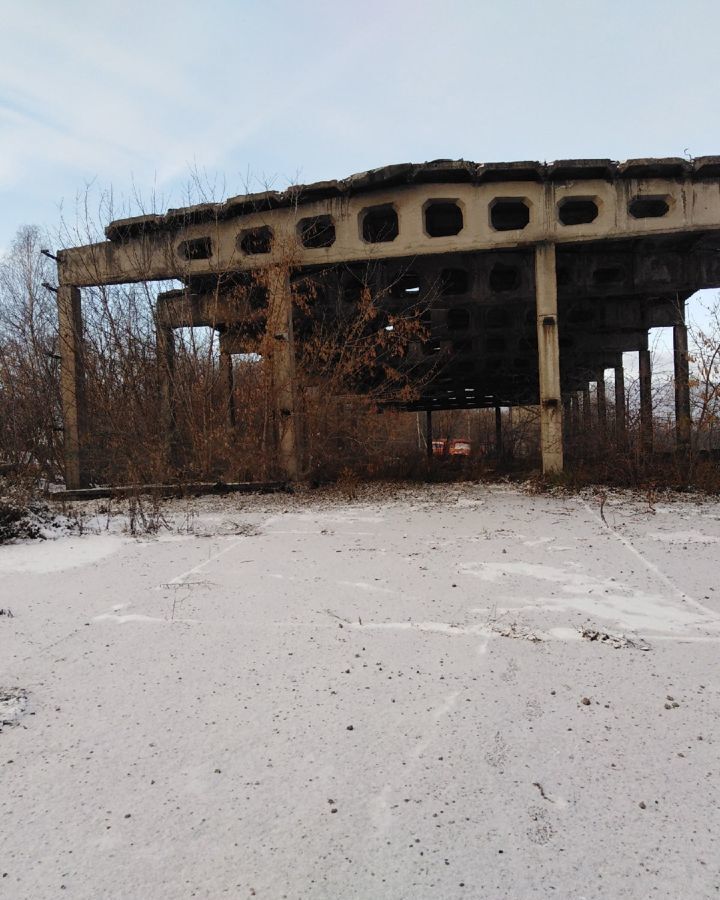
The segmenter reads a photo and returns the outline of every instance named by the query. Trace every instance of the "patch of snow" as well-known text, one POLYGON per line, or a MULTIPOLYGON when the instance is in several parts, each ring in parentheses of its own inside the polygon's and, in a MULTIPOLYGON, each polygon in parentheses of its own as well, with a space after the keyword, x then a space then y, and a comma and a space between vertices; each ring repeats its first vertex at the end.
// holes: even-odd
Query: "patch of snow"
POLYGON ((148 616, 140 614, 128 614, 124 615, 110 614, 101 614, 93 617, 94 622, 110 621, 119 624, 124 624, 128 622, 142 622, 163 623, 168 620, 161 618, 148 616))
POLYGON ((0 591, 16 617, 0 617, 0 664, 6 684, 28 685, 31 708, 13 699, 13 722, 0 736, 2 753, 3 871, 13 900, 70 894, 91 897, 353 897, 494 897, 503 894, 541 900, 550 888, 563 897, 647 896, 712 896, 717 886, 718 797, 713 782, 720 736, 720 686, 716 675, 720 614, 715 545, 720 537, 720 502, 666 502, 674 519, 654 517, 643 497, 626 493, 609 498, 601 521, 597 498, 533 495, 512 488, 471 484, 372 491, 361 486, 357 502, 329 492, 260 497, 211 497, 167 502, 162 513, 173 530, 135 540, 121 534, 127 514, 90 518, 104 532, 0 549, 0 591), (614 649, 617 638, 650 642, 653 652, 614 649), (664 530, 704 537, 681 544, 652 537, 664 530))
POLYGON ((364 591, 387 594, 396 594, 394 590, 377 585, 362 581, 350 581, 340 580, 336 583, 342 586, 355 588, 364 591))
POLYGON ((57 539, 41 543, 29 542, 6 545, 0 548, 0 573, 46 574, 60 572, 70 569, 82 568, 106 559, 119 551, 125 543, 123 538, 107 535, 88 535, 81 537, 65 537, 54 535, 57 539))
POLYGON ((649 533, 648 537, 654 540, 672 544, 715 544, 720 543, 720 536, 710 535, 695 530, 693 531, 657 532, 649 533))

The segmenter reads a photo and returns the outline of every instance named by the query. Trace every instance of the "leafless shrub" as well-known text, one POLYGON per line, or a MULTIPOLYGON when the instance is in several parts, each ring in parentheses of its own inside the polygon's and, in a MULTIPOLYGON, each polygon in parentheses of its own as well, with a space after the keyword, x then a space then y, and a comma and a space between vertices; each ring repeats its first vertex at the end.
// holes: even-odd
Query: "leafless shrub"
POLYGON ((337 482, 339 488, 347 501, 351 502, 356 500, 358 491, 359 481, 357 473, 350 468, 346 467, 339 474, 337 482))
POLYGON ((15 478, 11 480, 0 478, 0 544, 22 539, 38 539, 43 537, 43 526, 51 524, 54 517, 48 506, 34 496, 31 482, 15 478))
POLYGON ((156 492, 145 496, 139 491, 130 495, 127 500, 127 530, 132 536, 155 535, 162 529, 170 530, 170 526, 165 516, 161 497, 156 492))

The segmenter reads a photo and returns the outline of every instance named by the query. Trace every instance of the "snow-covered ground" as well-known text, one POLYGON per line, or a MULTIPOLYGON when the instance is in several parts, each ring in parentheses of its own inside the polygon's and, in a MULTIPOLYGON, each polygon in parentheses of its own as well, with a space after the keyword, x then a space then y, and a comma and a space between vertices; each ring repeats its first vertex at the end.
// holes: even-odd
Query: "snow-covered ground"
POLYGON ((351 502, 332 495, 209 498, 167 503, 159 534, 132 538, 121 515, 94 514, 102 504, 86 506, 85 534, 0 547, 0 607, 14 615, 0 615, 0 721, 0 824, 0 897, 5 898, 285 898, 706 898, 720 894, 720 583, 720 502, 680 499, 651 502, 631 495, 557 497, 473 484, 366 493, 351 502))

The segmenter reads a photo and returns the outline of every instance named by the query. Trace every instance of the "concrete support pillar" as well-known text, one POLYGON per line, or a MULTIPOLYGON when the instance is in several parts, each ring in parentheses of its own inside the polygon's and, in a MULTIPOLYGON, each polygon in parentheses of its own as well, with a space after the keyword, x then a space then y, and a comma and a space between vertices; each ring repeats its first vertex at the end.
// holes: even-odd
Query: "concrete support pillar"
POLYGON ((592 421, 591 404, 591 400, 589 387, 586 386, 582 391, 582 411, 583 427, 587 435, 590 430, 592 421))
POLYGON ((503 441, 502 418, 502 411, 500 406, 496 404, 495 409, 495 450, 497 459, 501 459, 503 455, 503 441))
POLYGON ((571 431, 573 438, 577 439, 580 432, 580 403, 578 391, 573 391, 571 394, 571 431))
POLYGON ((234 391, 234 381, 232 355, 228 352, 221 350, 220 355, 220 374, 221 388, 225 410, 226 420, 227 427, 232 430, 235 426, 236 422, 236 417, 234 391))
POLYGON ((564 444, 567 446, 572 438, 572 420, 571 397, 569 393, 564 393, 561 395, 562 411, 562 427, 564 444))
POLYGON ((295 365, 292 314, 292 296, 287 268, 278 267, 267 271, 266 280, 268 293, 267 344, 271 374, 271 388, 276 412, 278 464, 283 474, 288 480, 295 480, 299 474, 299 449, 297 439, 295 365))
POLYGON ((597 411, 598 429, 600 441, 604 441, 607 435, 607 410, 606 389, 604 369, 600 368, 596 374, 596 393, 597 411))
POLYGON ((626 404, 624 378, 624 367, 622 365, 614 367, 615 418, 615 425, 616 443, 619 448, 624 447, 626 443, 626 404))
POLYGON ((557 317, 557 288, 554 244, 548 242, 536 245, 535 258, 535 281, 538 342, 541 446, 543 472, 547 475, 563 471, 563 450, 562 413, 560 383, 560 360, 557 317))
POLYGON ((642 454, 646 456, 651 454, 653 449, 653 423, 651 367, 650 351, 646 349, 638 350, 639 358, 640 417, 640 444, 642 454))
POLYGON ((314 431, 319 428, 318 424, 321 419, 319 408, 321 403, 321 391, 318 385, 312 384, 306 386, 304 393, 303 415, 302 422, 302 446, 305 457, 305 464, 308 470, 312 469, 314 461, 314 431))
POLYGON ((88 486, 88 474, 86 468, 86 420, 85 375, 83 349, 81 298, 80 290, 76 286, 60 284, 57 294, 59 329, 59 352, 61 359, 61 374, 60 381, 63 416, 65 471, 65 481, 67 489, 75 489, 88 486))
POLYGON ((681 314, 681 320, 673 326, 674 367, 675 395, 676 429, 676 443, 678 451, 685 452, 690 450, 691 436, 691 419, 687 328, 684 321, 684 304, 681 314))
POLYGON ((172 327, 160 322, 156 322, 156 347, 158 366, 158 378, 160 398, 160 414, 161 424, 165 445, 165 461, 167 468, 171 471, 177 467, 178 461, 178 448, 175 391, 175 348, 174 333, 172 327))
POLYGON ((426 453, 428 464, 432 463, 433 457, 433 439, 432 416, 432 412, 429 408, 426 412, 426 453))

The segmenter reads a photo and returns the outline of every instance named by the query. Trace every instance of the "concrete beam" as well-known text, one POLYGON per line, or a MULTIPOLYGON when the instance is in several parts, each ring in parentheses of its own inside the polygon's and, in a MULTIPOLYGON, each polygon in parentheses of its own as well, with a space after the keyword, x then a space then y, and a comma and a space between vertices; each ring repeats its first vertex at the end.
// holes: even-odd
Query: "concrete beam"
POLYGON ((235 297, 230 293, 210 292, 203 294, 195 294, 188 290, 164 293, 158 296, 156 304, 156 320, 160 323, 174 328, 197 327, 212 327, 242 323, 257 314, 246 300, 235 297))
POLYGON ((199 276, 291 264, 295 267, 328 266, 334 263, 396 257, 517 247, 550 241, 559 244, 720 231, 719 177, 668 177, 589 179, 581 182, 523 181, 464 183, 452 184, 452 195, 463 211, 463 228, 455 235, 432 237, 425 227, 424 210, 433 198, 447 196, 449 186, 445 183, 406 184, 395 188, 386 186, 319 200, 313 199, 282 207, 254 211, 251 203, 216 210, 216 216, 176 215, 143 220, 138 230, 116 226, 112 240, 59 252, 60 281, 84 286, 199 276), (362 223, 370 207, 392 207, 397 216, 397 233, 391 240, 374 242, 365 239, 362 223), (336 236, 330 247, 305 246, 301 238, 300 220, 320 216, 331 218, 336 236), (520 200, 529 210, 528 222, 509 230, 493 227, 491 211, 497 200, 520 200), (659 217, 634 217, 630 211, 633 198, 656 195, 667 199, 667 211, 659 217), (574 222, 563 221, 562 208, 572 202, 588 203, 595 204, 596 214, 574 222), (267 252, 255 252, 243 244, 243 235, 258 229, 269 229, 271 237, 267 252))
POLYGON ((560 473, 563 469, 563 444, 560 375, 560 356, 558 339, 556 257, 555 245, 551 243, 537 244, 535 251, 535 280, 539 367, 541 447, 543 473, 548 474, 560 473))
POLYGON ((221 352, 237 355, 249 355, 258 353, 258 338, 247 333, 244 329, 235 327, 231 325, 228 329, 220 333, 220 346, 221 352))

